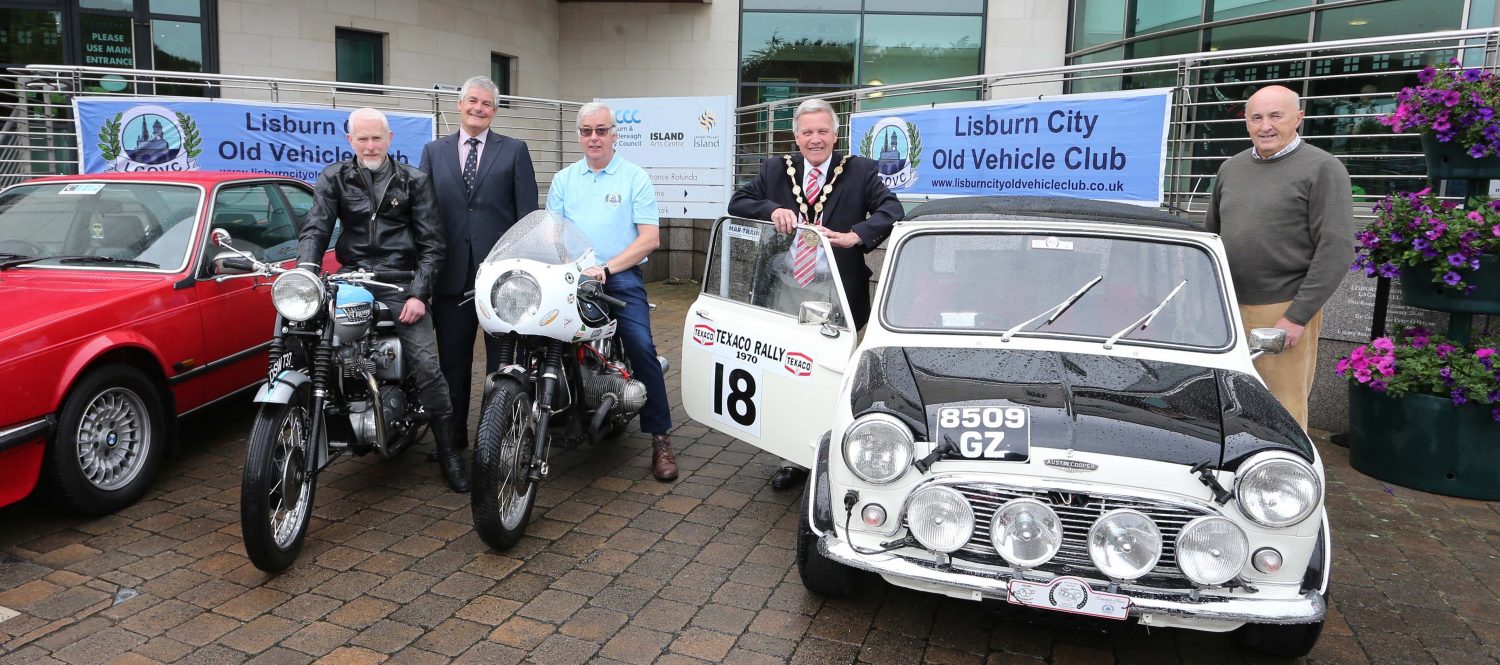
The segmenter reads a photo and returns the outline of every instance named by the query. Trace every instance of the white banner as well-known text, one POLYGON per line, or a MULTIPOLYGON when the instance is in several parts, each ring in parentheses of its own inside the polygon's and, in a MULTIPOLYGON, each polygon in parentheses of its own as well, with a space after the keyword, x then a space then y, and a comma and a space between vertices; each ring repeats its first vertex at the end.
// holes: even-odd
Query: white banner
POLYGON ((615 146, 621 155, 643 168, 652 179, 657 191, 659 209, 661 216, 714 219, 724 214, 732 190, 730 177, 733 142, 732 100, 727 96, 667 97, 599 99, 613 110, 618 139, 615 146))

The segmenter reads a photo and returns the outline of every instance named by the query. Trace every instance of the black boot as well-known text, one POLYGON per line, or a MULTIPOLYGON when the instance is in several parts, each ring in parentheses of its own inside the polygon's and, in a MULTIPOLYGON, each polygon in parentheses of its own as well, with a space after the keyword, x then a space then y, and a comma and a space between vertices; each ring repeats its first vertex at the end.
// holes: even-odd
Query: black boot
POLYGON ((452 417, 442 417, 433 422, 433 432, 436 443, 437 457, 445 479, 451 490, 458 493, 468 493, 470 488, 469 472, 459 445, 460 438, 466 438, 466 433, 460 429, 462 425, 457 424, 452 417))

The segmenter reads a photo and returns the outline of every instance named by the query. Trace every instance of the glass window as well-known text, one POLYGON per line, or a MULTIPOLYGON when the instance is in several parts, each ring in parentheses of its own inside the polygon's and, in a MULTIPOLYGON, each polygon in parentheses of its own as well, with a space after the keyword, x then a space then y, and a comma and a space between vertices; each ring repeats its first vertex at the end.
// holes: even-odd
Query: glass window
POLYGON ((1460 29, 1463 19, 1464 0, 1396 0, 1328 10, 1321 13, 1318 30, 1318 41, 1325 41, 1460 29))
POLYGON ((80 17, 84 66, 96 66, 126 68, 135 68, 133 29, 133 22, 130 17, 84 13, 80 17))
MULTIPOLYGON (((1124 70, 1115 69, 1113 70, 1095 70, 1083 73, 1069 75, 1068 93, 1115 91, 1123 89, 1123 81, 1120 75, 1124 70)), ((1124 47, 1118 47, 1073 58, 1071 64, 1086 64, 1117 61, 1124 59, 1124 47)))
POLYGON ((742 22, 741 82, 757 83, 769 78, 778 83, 788 81, 802 84, 836 84, 847 86, 853 83, 860 18, 858 14, 814 14, 744 13, 742 22))
POLYGON ((48 183, 17 186, 0 195, 0 251, 47 259, 28 266, 83 265, 105 269, 181 269, 196 219, 198 189, 183 186, 128 183, 48 183), (116 259, 134 263, 111 262, 106 259, 116 259))
MULTIPOLYGON (((966 16, 865 15, 860 77, 864 85, 872 86, 974 75, 980 72, 980 45, 983 27, 981 16, 966 16)), ((976 100, 978 94, 974 89, 868 100, 863 109, 976 100)))
POLYGON ((291 212, 299 229, 301 223, 312 209, 314 202, 314 196, 304 187, 283 183, 278 186, 286 198, 291 208, 291 212))
MULTIPOLYGON (((151 25, 154 69, 167 71, 190 72, 203 72, 202 25, 192 21, 152 20, 151 25)), ((201 86, 163 84, 157 86, 156 93, 167 95, 198 96, 204 94, 201 86)))
POLYGON ((721 222, 709 251, 707 275, 702 293, 796 317, 803 302, 825 302, 832 303, 836 321, 843 322, 840 301, 824 249, 824 241, 819 241, 810 258, 813 270, 806 283, 801 285, 794 274, 793 263, 799 251, 795 234, 777 233, 771 223, 737 219, 721 222))
MULTIPOLYGON (((1223 20, 1248 16, 1286 9, 1309 6, 1313 0, 1214 0, 1212 20, 1223 20)), ((1300 37, 1296 41, 1306 41, 1300 37)))
POLYGON ((60 63, 64 61, 61 32, 61 13, 56 11, 0 8, 0 63, 19 65, 38 63, 60 63))
POLYGON ((383 58, 384 34, 336 27, 336 79, 342 82, 376 84, 383 84, 384 67, 383 58))
MULTIPOLYGON (((742 10, 804 10, 809 9, 809 2, 805 0, 744 0, 741 4, 742 10)), ((818 0, 817 9, 825 11, 859 11, 861 7, 861 0, 818 0)))
POLYGON ((1152 2, 1138 3, 1134 24, 1134 35, 1142 35, 1159 31, 1196 25, 1200 21, 1202 10, 1202 0, 1159 0, 1152 2))
POLYGON ((1205 46, 1210 51, 1257 47, 1306 42, 1311 14, 1297 14, 1251 22, 1224 26, 1210 29, 1205 38, 1205 46))
POLYGON ((1126 0, 1076 0, 1071 50, 1076 51, 1120 40, 1124 38, 1126 0))
POLYGON ((293 219, 277 196, 270 189, 270 185, 258 184, 247 186, 225 187, 216 195, 212 215, 212 228, 222 228, 230 233, 236 247, 266 261, 280 261, 296 258, 297 231, 293 219))
POLYGON ((152 14, 165 14, 195 17, 201 16, 201 0, 149 0, 149 9, 152 14))
POLYGON ((1035 315, 1050 310, 1099 276, 1103 277, 1050 325, 1041 318, 1020 330, 1017 334, 1076 336, 1103 340, 1131 328, 1120 343, 1147 342, 1215 348, 1230 344, 1229 322, 1219 277, 1210 254, 1197 246, 1109 237, 1057 236, 987 233, 930 233, 912 237, 897 246, 883 302, 883 320, 893 328, 990 333, 1004 332, 1035 315), (1182 283, 1186 282, 1145 331, 1132 325, 1168 298, 1182 283), (982 288, 986 285, 1025 283, 1028 288, 982 288))
POLYGON ((515 95, 512 83, 512 73, 514 57, 497 53, 491 53, 491 79, 497 86, 501 95, 515 95))
MULTIPOLYGON (((984 0, 924 0, 920 4, 920 11, 928 13, 940 13, 957 14, 962 13, 981 14, 984 9, 984 0)), ((909 13, 919 8, 909 0, 865 0, 864 11, 869 12, 888 12, 909 13)))
POLYGON ((83 9, 91 9, 132 12, 134 9, 132 0, 79 0, 79 7, 83 9))

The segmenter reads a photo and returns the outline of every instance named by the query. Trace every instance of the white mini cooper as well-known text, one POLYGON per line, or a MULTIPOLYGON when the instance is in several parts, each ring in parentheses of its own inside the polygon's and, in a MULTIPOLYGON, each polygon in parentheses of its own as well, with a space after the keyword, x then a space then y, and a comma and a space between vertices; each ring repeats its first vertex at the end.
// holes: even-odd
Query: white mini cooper
POLYGON ((1242 329, 1221 240, 1157 209, 1072 199, 1011 197, 952 199, 925 204, 894 228, 867 330, 857 334, 846 321, 835 265, 820 259, 813 280, 803 284, 791 271, 790 238, 763 222, 724 217, 715 225, 702 292, 684 323, 682 391, 686 411, 696 420, 811 470, 796 559, 806 588, 830 596, 850 593, 865 569, 903 587, 974 600, 994 599, 1045 610, 1207 631, 1236 631, 1247 646, 1276 655, 1305 655, 1321 633, 1328 589, 1330 540, 1321 459, 1306 434, 1267 391, 1251 365, 1254 354, 1280 351, 1282 331, 1242 329))

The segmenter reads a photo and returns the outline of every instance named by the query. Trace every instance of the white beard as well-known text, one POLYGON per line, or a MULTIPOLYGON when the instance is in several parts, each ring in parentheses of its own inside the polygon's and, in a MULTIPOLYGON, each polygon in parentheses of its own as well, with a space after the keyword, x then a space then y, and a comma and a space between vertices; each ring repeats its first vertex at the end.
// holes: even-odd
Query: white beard
POLYGON ((359 158, 359 162, 361 166, 372 171, 380 169, 384 164, 386 159, 385 155, 370 159, 368 159, 361 155, 359 158))

